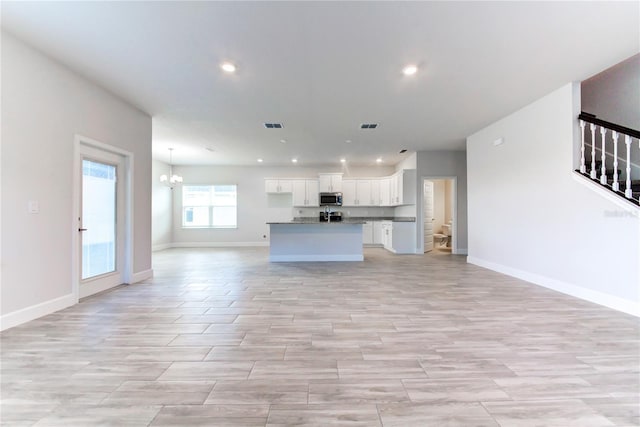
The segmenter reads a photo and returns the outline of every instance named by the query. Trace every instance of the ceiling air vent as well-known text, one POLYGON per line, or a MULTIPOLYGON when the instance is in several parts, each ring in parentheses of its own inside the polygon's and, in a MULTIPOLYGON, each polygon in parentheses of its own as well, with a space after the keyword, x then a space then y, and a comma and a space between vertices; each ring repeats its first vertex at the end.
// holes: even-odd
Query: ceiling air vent
POLYGON ((365 123, 366 124, 361 124, 360 128, 363 129, 373 129, 377 128, 378 124, 377 123, 373 123, 369 124, 365 123))
POLYGON ((272 129, 279 129, 283 128, 283 125, 280 123, 264 123, 265 128, 272 129))

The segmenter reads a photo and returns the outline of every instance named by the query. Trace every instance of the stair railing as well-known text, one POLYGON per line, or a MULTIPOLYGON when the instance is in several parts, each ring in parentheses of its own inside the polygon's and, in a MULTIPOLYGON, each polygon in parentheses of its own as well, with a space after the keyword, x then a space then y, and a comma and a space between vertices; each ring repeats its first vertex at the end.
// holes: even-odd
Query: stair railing
POLYGON ((618 172, 619 158, 626 163, 624 189, 624 197, 639 202, 634 197, 633 183, 631 173, 632 160, 631 151, 633 138, 639 141, 638 148, 640 151, 640 131, 629 128, 599 119, 594 115, 583 112, 578 116, 581 130, 581 145, 580 172, 594 180, 598 180, 601 184, 611 188, 614 192, 621 192, 620 187, 620 178, 618 172), (611 133, 611 139, 613 146, 613 162, 612 181, 609 185, 609 178, 607 174, 606 159, 607 154, 606 135, 609 130, 611 133), (590 163, 588 165, 585 156, 585 148, 586 144, 585 131, 588 122, 591 139, 591 154, 590 163), (599 126, 601 144, 600 167, 598 172, 596 156, 596 132, 599 126), (624 136, 624 142, 626 146, 626 158, 620 158, 618 155, 618 141, 620 136, 624 136), (587 172, 589 166, 589 172, 587 172))

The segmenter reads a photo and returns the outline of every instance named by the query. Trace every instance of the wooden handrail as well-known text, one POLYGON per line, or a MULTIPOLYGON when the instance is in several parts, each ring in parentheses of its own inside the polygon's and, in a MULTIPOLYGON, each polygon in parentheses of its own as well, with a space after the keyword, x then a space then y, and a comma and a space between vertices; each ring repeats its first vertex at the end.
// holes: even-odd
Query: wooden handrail
POLYGON ((640 139, 640 131, 629 128, 613 123, 603 120, 599 119, 594 115, 589 113, 581 112, 578 118, 587 122, 595 124, 617 132, 626 135, 628 135, 635 138, 640 139))

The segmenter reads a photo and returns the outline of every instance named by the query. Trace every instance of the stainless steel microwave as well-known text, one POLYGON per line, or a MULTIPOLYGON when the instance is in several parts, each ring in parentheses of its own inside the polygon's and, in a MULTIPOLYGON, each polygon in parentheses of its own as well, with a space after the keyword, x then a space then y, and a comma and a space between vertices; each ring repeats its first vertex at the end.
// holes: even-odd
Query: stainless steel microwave
POLYGON ((338 192, 323 192, 319 194, 319 202, 320 206, 342 206, 342 193, 338 192))

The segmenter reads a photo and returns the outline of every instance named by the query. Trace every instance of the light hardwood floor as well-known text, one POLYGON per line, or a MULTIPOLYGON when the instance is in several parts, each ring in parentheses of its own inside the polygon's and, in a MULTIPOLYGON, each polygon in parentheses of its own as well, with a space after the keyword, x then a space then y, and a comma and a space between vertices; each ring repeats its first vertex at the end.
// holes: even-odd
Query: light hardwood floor
POLYGON ((290 426, 294 425, 405 426, 639 426, 640 334, 639 319, 467 264, 464 257, 439 254, 394 256, 381 249, 366 249, 363 263, 267 263, 267 248, 168 250, 154 254, 155 279, 86 299, 78 305, 1 333, 2 426, 196 426, 290 426))

